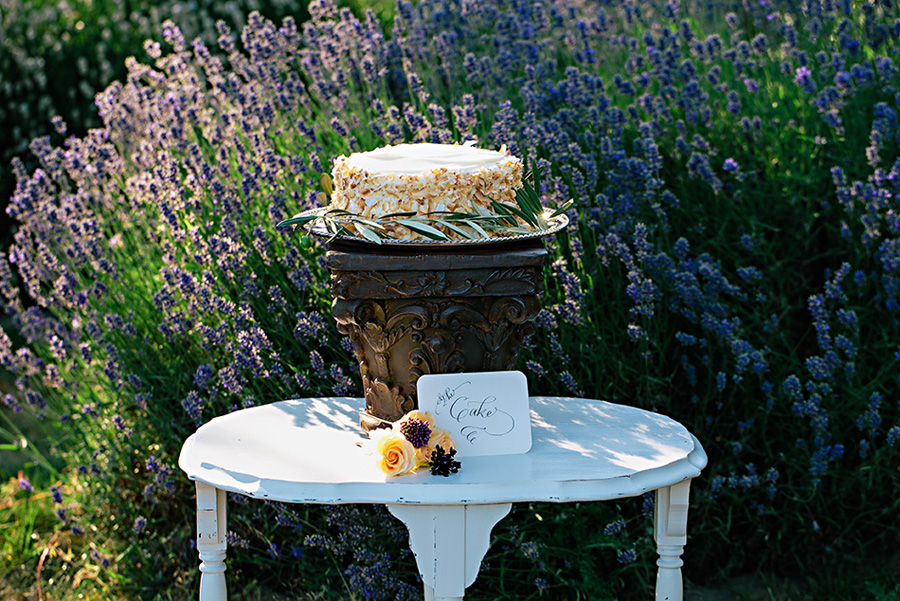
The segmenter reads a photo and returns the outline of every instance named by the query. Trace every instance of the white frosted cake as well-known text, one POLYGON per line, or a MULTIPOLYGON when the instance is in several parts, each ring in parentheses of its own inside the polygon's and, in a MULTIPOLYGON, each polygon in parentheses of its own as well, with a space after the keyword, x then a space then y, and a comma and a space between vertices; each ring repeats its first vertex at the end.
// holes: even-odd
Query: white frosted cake
MULTIPOLYGON (((421 214, 440 211, 471 212, 473 202, 489 211, 491 200, 515 206, 515 190, 522 187, 522 161, 502 147, 499 152, 476 148, 470 145, 457 145, 422 143, 388 146, 371 151, 338 157, 333 164, 331 207, 343 209, 367 218, 377 218, 391 213, 411 211, 421 214)), ((418 235, 400 227, 391 227, 391 234, 399 238, 418 239, 418 235)))

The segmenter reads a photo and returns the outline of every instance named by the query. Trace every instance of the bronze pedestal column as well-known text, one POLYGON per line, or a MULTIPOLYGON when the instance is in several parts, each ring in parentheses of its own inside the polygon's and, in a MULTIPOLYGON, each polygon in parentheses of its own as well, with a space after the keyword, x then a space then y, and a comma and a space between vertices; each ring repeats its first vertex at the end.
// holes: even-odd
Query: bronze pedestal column
POLYGON ((524 339, 533 332, 543 290, 543 268, 547 254, 540 241, 532 240, 480 248, 458 244, 436 244, 425 247, 367 244, 333 240, 325 257, 331 273, 332 308, 340 332, 350 337, 360 368, 367 406, 360 422, 365 431, 389 424, 417 407, 416 382, 424 374, 513 370, 524 339))

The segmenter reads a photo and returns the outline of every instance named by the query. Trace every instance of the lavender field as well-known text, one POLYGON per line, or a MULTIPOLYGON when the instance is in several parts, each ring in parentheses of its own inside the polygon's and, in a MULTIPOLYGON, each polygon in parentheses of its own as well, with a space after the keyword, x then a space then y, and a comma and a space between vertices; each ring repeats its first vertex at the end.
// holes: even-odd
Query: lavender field
MULTIPOLYGON (((27 458, 0 486, 0 599, 184 599, 196 594, 193 489, 176 464, 182 442, 200 425, 225 412, 292 397, 360 395, 358 367, 331 317, 322 245, 274 224, 317 203, 321 179, 336 156, 402 142, 475 142, 484 149, 505 146, 541 172, 540 195, 545 206, 574 200, 569 227, 550 242, 540 326, 519 359, 532 393, 597 398, 659 411, 687 425, 709 453, 709 465, 693 485, 684 572, 689 584, 706 585, 749 574, 796 583, 795 599, 898 600, 900 479, 900 10, 893 1, 421 0, 376 12, 315 0, 302 10, 281 2, 275 22, 256 12, 185 35, 174 21, 163 21, 125 61, 126 75, 96 91, 93 128, 58 117, 41 121, 47 134, 11 152, 15 188, 6 208, 14 230, 0 269, 0 298, 7 316, 0 347, 7 393, 0 419, 0 452, 27 458)), ((421 590, 403 526, 379 507, 282 505, 229 496, 229 586, 239 599, 421 599, 421 590)), ((656 555, 650 539, 653 495, 618 503, 520 506, 494 530, 492 547, 467 599, 631 600, 652 598, 656 555)))

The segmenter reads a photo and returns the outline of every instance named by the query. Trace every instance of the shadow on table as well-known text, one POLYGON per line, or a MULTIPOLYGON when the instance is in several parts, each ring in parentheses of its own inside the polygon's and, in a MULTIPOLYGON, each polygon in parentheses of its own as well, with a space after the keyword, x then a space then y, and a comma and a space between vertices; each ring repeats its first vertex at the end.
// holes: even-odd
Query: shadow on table
POLYGON ((665 417, 627 406, 598 401, 587 403, 566 403, 566 398, 548 397, 532 397, 531 402, 533 449, 540 447, 545 452, 577 453, 592 459, 606 461, 618 466, 645 469, 679 459, 692 447, 689 436, 683 426, 665 417))
POLYGON ((286 416, 293 420, 294 426, 300 430, 316 428, 324 426, 344 432, 357 433, 361 438, 365 437, 359 423, 360 414, 364 408, 362 399, 347 397, 338 397, 330 398, 323 397, 302 400, 292 399, 279 404, 279 409, 284 412, 286 416))

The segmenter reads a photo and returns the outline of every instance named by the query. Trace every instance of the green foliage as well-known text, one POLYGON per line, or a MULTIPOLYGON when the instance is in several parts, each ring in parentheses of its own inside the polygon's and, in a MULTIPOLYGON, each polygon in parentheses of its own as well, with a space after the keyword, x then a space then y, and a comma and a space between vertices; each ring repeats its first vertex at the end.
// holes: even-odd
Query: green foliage
POLYGON ((868 593, 872 594, 873 601, 896 601, 900 600, 900 587, 894 586, 893 588, 889 588, 883 584, 877 583, 869 583, 866 588, 868 593))

